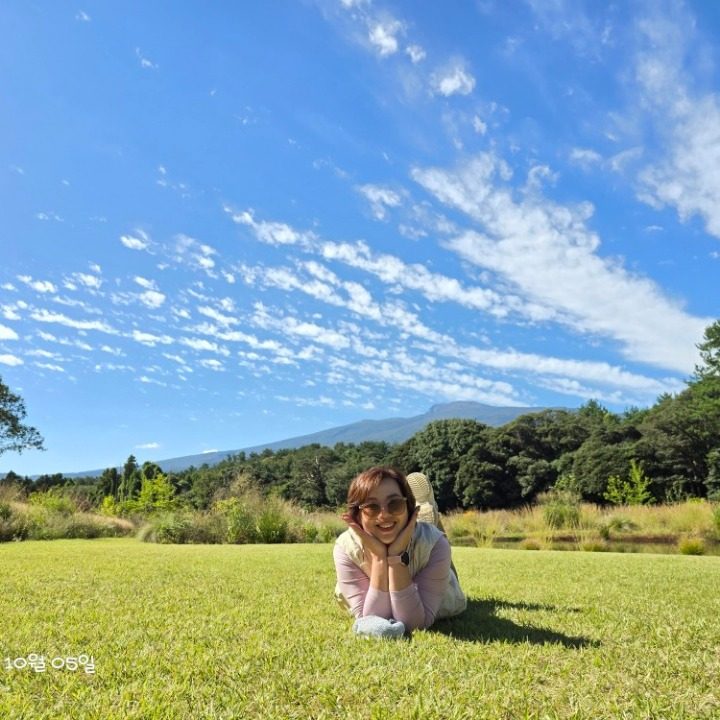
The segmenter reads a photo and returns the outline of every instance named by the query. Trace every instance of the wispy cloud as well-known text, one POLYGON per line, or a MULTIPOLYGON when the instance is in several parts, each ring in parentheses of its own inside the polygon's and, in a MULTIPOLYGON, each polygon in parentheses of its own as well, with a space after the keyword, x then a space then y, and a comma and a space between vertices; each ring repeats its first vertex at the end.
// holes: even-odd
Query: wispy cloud
POLYGON ((48 323, 53 323, 62 325, 79 330, 92 330, 109 334, 116 335, 120 334, 117 330, 105 322, 96 320, 89 321, 85 320, 77 320, 70 318, 63 314, 50 312, 44 308, 39 310, 35 310, 30 313, 31 318, 39 322, 48 323))
POLYGON ((135 53, 142 68, 155 70, 159 68, 157 64, 153 62, 149 59, 141 52, 140 48, 136 48, 135 53))
POLYGON ((57 293, 57 286, 49 281, 33 280, 32 276, 22 275, 23 276, 16 276, 19 281, 30 287, 38 293, 57 293))
POLYGON ((43 221, 47 221, 64 222, 64 218, 52 211, 45 211, 36 213, 35 217, 39 220, 43 221))
POLYGON ((147 307, 153 309, 158 308, 165 303, 166 297, 163 293, 153 290, 149 290, 138 295, 138 299, 147 307))
POLYGON ((510 178, 509 168, 495 155, 488 153, 480 155, 452 170, 433 168, 415 168, 412 177, 443 203, 462 211, 479 224, 485 233, 470 230, 447 242, 446 246, 473 264, 500 273, 528 298, 557 311, 555 320, 583 332, 611 337, 620 343, 623 353, 629 358, 683 372, 691 370, 696 360, 694 348, 710 320, 689 315, 648 278, 631 274, 616 260, 601 257, 598 253, 600 238, 586 226, 593 209, 588 204, 571 207, 556 205, 537 190, 516 198, 507 182, 510 178))
POLYGON ((150 244, 150 238, 144 231, 137 229, 134 231, 136 235, 122 235, 120 238, 121 243, 126 247, 133 250, 147 250, 150 244))
POLYGON ((405 51, 413 63, 418 63, 425 59, 426 53, 424 49, 420 45, 414 44, 406 46, 405 51))
POLYGON ((149 279, 139 276, 135 276, 133 279, 136 284, 143 288, 147 290, 158 290, 157 284, 154 279, 149 279))
POLYGON ((160 448, 160 444, 157 442, 148 442, 140 444, 139 444, 135 446, 135 449, 156 449, 160 448))
POLYGON ((393 18, 385 18, 384 20, 372 21, 369 28, 368 37, 370 43, 381 57, 385 57, 393 54, 397 52, 399 48, 398 36, 404 32, 404 27, 401 22, 393 18))
POLYGON ((13 329, 4 325, 0 324, 0 340, 17 340, 19 336, 13 329))
POLYGON ((167 335, 159 335, 135 329, 130 335, 133 340, 139 343, 150 347, 154 347, 159 344, 166 345, 172 344, 174 342, 173 338, 167 335))
POLYGON ((4 364, 10 366, 16 366, 23 365, 23 360, 15 355, 9 354, 0 354, 0 364, 4 364))
POLYGON ((386 220, 389 208, 395 208, 400 206, 402 202, 402 194, 388 187, 370 184, 366 184, 357 187, 357 191, 367 199, 370 204, 373 215, 377 220, 386 220))
POLYGON ((476 83, 475 79, 462 60, 455 60, 450 63, 436 70, 430 78, 431 87, 435 93, 448 97, 454 95, 469 95, 473 90, 476 83))

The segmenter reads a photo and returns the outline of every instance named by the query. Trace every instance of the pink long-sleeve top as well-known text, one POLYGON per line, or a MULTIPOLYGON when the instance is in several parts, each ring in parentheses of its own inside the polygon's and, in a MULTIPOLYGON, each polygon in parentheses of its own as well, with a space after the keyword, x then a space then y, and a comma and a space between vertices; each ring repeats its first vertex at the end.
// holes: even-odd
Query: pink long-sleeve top
POLYGON ((342 548, 336 545, 333 553, 339 587, 340 591, 348 602, 352 613, 356 618, 373 615, 401 621, 408 630, 429 627, 434 621, 448 585, 451 562, 451 549, 446 537, 440 537, 431 552, 427 565, 414 576, 410 585, 403 590, 386 592, 370 587, 370 578, 352 560, 342 548))

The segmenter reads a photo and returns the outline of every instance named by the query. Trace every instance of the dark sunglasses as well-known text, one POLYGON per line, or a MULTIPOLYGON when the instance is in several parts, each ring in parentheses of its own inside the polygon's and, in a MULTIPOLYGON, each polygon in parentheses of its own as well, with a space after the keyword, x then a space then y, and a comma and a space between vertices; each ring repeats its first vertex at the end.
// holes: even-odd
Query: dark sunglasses
POLYGON ((375 502, 365 503, 355 506, 362 511, 365 516, 370 517, 375 517, 379 515, 383 506, 390 515, 399 515, 407 509, 407 500, 401 497, 397 497, 388 501, 384 506, 375 502))

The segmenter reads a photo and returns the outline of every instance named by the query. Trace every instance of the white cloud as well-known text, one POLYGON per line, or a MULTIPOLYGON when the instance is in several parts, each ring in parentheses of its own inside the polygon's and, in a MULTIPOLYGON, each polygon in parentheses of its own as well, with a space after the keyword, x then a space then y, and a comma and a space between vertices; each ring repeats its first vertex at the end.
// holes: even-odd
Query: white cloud
POLYGON ((33 280, 31 276, 23 275, 16 278, 37 292, 42 293, 57 293, 57 288, 53 283, 49 281, 33 280))
POLYGON ((17 340, 19 336, 12 328, 0 324, 0 340, 17 340))
POLYGON ((149 236, 144 231, 135 229, 136 235, 121 235, 120 240, 125 247, 135 250, 145 250, 149 247, 150 241, 149 236))
POLYGON ((230 356, 230 351, 226 348, 217 344, 204 339, 196 338, 188 338, 184 337, 179 339, 179 343, 195 350, 213 352, 225 356, 230 356))
POLYGON ((465 212, 482 227, 484 233, 468 230, 447 243, 447 247, 475 265, 497 272, 515 285, 529 299, 556 310, 558 321, 583 332, 597 334, 617 340, 627 358, 684 372, 692 370, 696 361, 695 347, 710 320, 689 315, 648 278, 631 274, 616 260, 604 258, 597 254, 601 239, 585 225, 593 210, 588 204, 572 207, 556 205, 536 192, 530 192, 515 200, 511 188, 503 184, 509 174, 499 158, 487 152, 451 171, 434 168, 412 170, 412 176, 441 202, 465 212))
POLYGON ((681 220, 686 221, 697 214, 703 219, 708 233, 720 238, 720 135, 720 103, 715 95, 696 100, 673 118, 668 118, 673 126, 667 153, 662 160, 645 168, 639 175, 640 190, 638 198, 657 208, 670 205, 676 209, 681 220))
POLYGON ((137 342, 150 347, 153 347, 158 344, 168 345, 173 343, 173 339, 169 336, 165 335, 160 336, 137 330, 133 330, 130 337, 137 342))
POLYGON ((221 313, 212 307, 206 306, 201 306, 197 308, 199 313, 214 320, 216 322, 224 326, 229 326, 240 322, 235 318, 221 313))
POLYGON ((291 316, 283 316, 275 313, 271 316, 263 306, 257 304, 253 318, 254 324, 265 329, 274 329, 287 336, 308 339, 323 345, 327 345, 337 350, 348 348, 351 344, 350 340, 341 332, 309 322, 300 321, 291 316))
MULTIPOLYGON (((418 291, 430 301, 456 302, 466 307, 484 310, 500 318, 514 312, 533 320, 545 320, 554 317, 555 313, 551 308, 535 301, 528 301, 513 295, 505 295, 490 289, 479 287, 466 287, 456 279, 437 273, 432 273, 421 264, 407 264, 396 256, 380 253, 374 254, 365 242, 339 243, 319 240, 315 235, 311 244, 307 233, 301 233, 286 225, 253 220, 253 228, 259 240, 267 242, 269 234, 265 226, 277 227, 282 225, 284 235, 306 238, 302 244, 305 250, 318 253, 327 260, 337 261, 372 274, 391 286, 418 291)), ((242 266, 240 270, 246 282, 251 284, 259 280, 268 285, 288 290, 295 289, 337 306, 345 306, 354 311, 375 319, 382 315, 382 309, 376 304, 352 305, 335 290, 339 287, 343 288, 352 296, 350 287, 325 268, 323 279, 309 280, 298 277, 288 269, 277 268, 271 269, 242 266)), ((312 265, 306 265, 306 269, 311 270, 312 265)))
POLYGON ((420 46, 416 44, 413 44, 406 47, 405 51, 406 53, 414 64, 421 62, 426 57, 426 53, 424 49, 420 46))
POLYGON ((203 271, 210 277, 215 278, 216 274, 214 273, 215 263, 212 256, 217 255, 217 251, 210 246, 201 242, 196 239, 184 234, 178 234, 175 238, 174 257, 175 261, 203 271))
POLYGON ((224 371, 225 369, 223 365, 219 360, 213 359, 203 359, 199 361, 200 365, 208 369, 218 372, 224 371))
POLYGON ((80 330, 93 330, 109 334, 118 335, 118 331, 106 323, 101 321, 94 321, 74 320, 60 313, 53 313, 44 309, 31 312, 31 318, 39 322, 54 323, 80 330))
POLYGON ((40 212, 36 213, 35 217, 39 220, 43 221, 47 221, 52 220, 56 222, 64 222, 64 219, 55 212, 50 211, 48 212, 40 212))
POLYGON ((135 283, 147 290, 158 290, 157 285, 155 281, 151 279, 147 279, 143 277, 139 276, 135 276, 133 279, 135 283))
POLYGON ((226 205, 225 210, 232 218, 235 223, 250 227, 254 232, 259 240, 269 245, 298 245, 309 248, 317 239, 313 232, 299 233, 284 223, 270 222, 255 222, 253 210, 247 210, 240 213, 236 213, 226 205))
POLYGON ((30 357, 42 357, 48 359, 54 359, 59 360, 63 359, 62 356, 57 353, 53 353, 42 349, 38 349, 34 350, 30 350, 26 352, 26 355, 30 357))
POLYGON ((79 21, 86 22, 91 22, 91 18, 85 11, 79 10, 75 16, 75 19, 79 21))
POLYGON ((139 48, 136 48, 135 51, 136 56, 138 59, 142 68, 156 70, 159 66, 155 63, 150 60, 142 54, 139 48))
MULTIPOLYGON (((343 307, 375 321, 382 326, 395 328, 407 338, 415 338, 427 344, 428 352, 456 360, 460 358, 469 367, 486 367, 523 376, 531 373, 541 378, 549 375, 596 383, 599 393, 619 392, 628 393, 628 403, 653 400, 659 393, 678 390, 680 383, 671 379, 656 380, 628 372, 609 364, 566 360, 510 350, 504 351, 461 345, 452 338, 427 327, 418 316, 399 303, 378 304, 363 285, 343 280, 325 266, 313 260, 298 265, 298 269, 309 272, 309 278, 285 268, 241 268, 246 281, 303 292, 329 304, 343 307), (618 390, 604 390, 607 385, 618 390)), ((490 289, 465 287, 455 279, 429 272, 423 265, 410 265, 393 256, 373 253, 365 243, 336 243, 319 241, 314 249, 328 260, 338 261, 374 274, 390 286, 416 289, 432 300, 457 302, 469 308, 481 309, 501 317, 510 311, 539 320, 558 320, 569 323, 567 311, 552 304, 526 297, 503 295, 490 289)), ((380 350, 361 341, 358 329, 343 328, 343 336, 351 339, 351 348, 357 355, 369 358, 380 358, 387 355, 387 349, 380 350)), ((284 326, 281 313, 263 308, 255 317, 256 324, 292 335, 292 325, 284 326)), ((221 339, 247 341, 244 335, 205 330, 221 339)), ((505 180, 510 177, 509 168, 503 167, 498 172, 505 180)), ((524 262, 522 251, 517 263, 524 262)), ((541 266, 540 274, 545 273, 545 267, 541 266)))
POLYGON ((475 115, 472 120, 473 129, 480 135, 485 135, 487 131, 487 124, 477 115, 475 115))
POLYGON ((49 370, 49 371, 62 373, 66 372, 64 368, 58 365, 46 363, 35 362, 34 365, 42 369, 49 370))
POLYGON ((163 387, 167 387, 167 383, 144 375, 139 378, 139 382, 146 384, 152 384, 157 385, 163 387))
POLYGON ((103 281, 97 275, 85 273, 74 273, 72 276, 73 280, 90 289, 99 290, 103 281))
POLYGON ((720 238, 720 131, 720 94, 713 92, 702 93, 694 91, 684 72, 683 62, 691 47, 698 44, 695 31, 696 21, 679 2, 667 14, 644 17, 637 25, 643 49, 637 54, 635 72, 644 108, 649 111, 661 141, 657 161, 650 163, 640 172, 638 198, 656 208, 674 207, 683 222, 697 215, 704 221, 708 233, 720 238))
POLYGON ((378 220, 384 220, 387 216, 387 208, 394 208, 400 206, 402 202, 402 197, 399 193, 387 187, 369 184, 365 184, 356 188, 370 203, 373 215, 378 220))
POLYGON ((587 166, 601 164, 603 160, 602 156, 597 152, 591 149, 581 148, 576 147, 571 150, 569 157, 570 161, 576 164, 587 167, 587 166))
POLYGON ((135 449, 156 449, 160 448, 160 444, 157 442, 148 442, 140 444, 139 444, 135 446, 135 449))
POLYGON ((152 290, 148 290, 138 296, 141 302, 148 308, 155 309, 161 306, 165 301, 166 297, 163 293, 152 290))
POLYGON ((0 363, 10 366, 18 366, 23 364, 23 360, 11 354, 0 354, 0 363))
POLYGON ((387 20, 374 22, 369 29, 368 39, 381 57, 386 57, 395 53, 398 51, 398 42, 397 35, 404 32, 404 28, 402 23, 394 19, 385 19, 387 20))
POLYGON ((448 97, 456 94, 467 95, 473 91, 476 83, 475 79, 469 71, 467 71, 463 62, 457 61, 452 64, 435 72, 431 77, 430 81, 433 91, 446 97, 448 97))

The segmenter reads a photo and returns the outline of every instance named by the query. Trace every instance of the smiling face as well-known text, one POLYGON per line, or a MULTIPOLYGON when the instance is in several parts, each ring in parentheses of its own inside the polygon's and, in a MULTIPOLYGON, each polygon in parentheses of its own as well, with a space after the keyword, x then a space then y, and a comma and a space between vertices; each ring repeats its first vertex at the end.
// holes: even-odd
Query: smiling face
POLYGON ((389 477, 384 477, 365 500, 363 504, 378 503, 382 508, 377 516, 371 517, 365 511, 361 510, 360 515, 361 524, 364 530, 378 539, 386 545, 390 545, 407 524, 408 520, 407 504, 403 504, 402 511, 398 514, 390 513, 387 506, 390 501, 396 498, 405 499, 398 482, 389 477))

